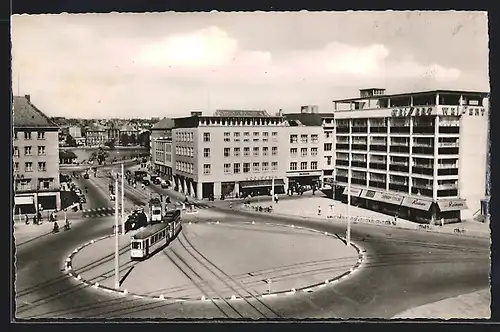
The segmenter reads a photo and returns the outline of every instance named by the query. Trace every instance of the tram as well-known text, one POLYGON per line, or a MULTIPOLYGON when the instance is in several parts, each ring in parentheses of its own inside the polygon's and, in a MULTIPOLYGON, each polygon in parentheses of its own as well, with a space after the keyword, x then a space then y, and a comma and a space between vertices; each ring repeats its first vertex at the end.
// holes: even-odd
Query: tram
POLYGON ((164 217, 162 222, 153 224, 150 224, 142 229, 131 238, 131 260, 141 260, 146 259, 152 256, 157 252, 167 246, 178 234, 182 228, 180 220, 180 210, 175 210, 173 211, 169 211, 164 217))

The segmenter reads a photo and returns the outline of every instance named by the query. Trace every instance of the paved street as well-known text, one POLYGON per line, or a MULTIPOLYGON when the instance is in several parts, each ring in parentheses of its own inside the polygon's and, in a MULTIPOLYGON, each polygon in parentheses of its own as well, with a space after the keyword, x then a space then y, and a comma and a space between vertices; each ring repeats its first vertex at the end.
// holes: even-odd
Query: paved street
MULTIPOLYGON (((294 296, 293 300, 275 299, 265 299, 265 303, 282 317, 296 318, 315 317, 367 317, 390 318, 408 309, 486 288, 489 284, 489 240, 485 239, 387 228, 360 224, 353 228, 352 238, 366 249, 368 264, 355 275, 336 285, 313 293, 294 296)), ((87 241, 108 234, 114 221, 111 217, 87 218, 68 232, 46 237, 17 248, 17 316, 21 318, 52 317, 222 317, 220 310, 212 303, 170 303, 112 296, 90 288, 86 289, 61 272, 62 262, 72 250, 87 241)), ((333 233, 345 233, 345 226, 325 221, 269 214, 261 215, 246 211, 227 210, 221 206, 206 210, 227 214, 219 221, 229 220, 235 222, 252 220, 265 222, 292 223, 297 226, 311 227, 333 233)), ((109 198, 96 181, 105 181, 101 178, 92 181, 80 180, 88 184, 88 202, 84 208, 93 209, 110 205, 109 198)), ((130 205, 143 202, 148 195, 140 197, 138 193, 127 193, 130 205)), ((244 311, 248 304, 235 302, 234 307, 244 311)))

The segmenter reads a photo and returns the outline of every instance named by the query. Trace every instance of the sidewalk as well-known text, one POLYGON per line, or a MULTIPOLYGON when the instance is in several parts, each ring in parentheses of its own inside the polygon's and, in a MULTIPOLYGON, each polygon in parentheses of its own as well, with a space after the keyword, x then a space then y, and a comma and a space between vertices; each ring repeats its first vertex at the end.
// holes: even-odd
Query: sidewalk
POLYGON ((461 319, 489 319, 491 315, 490 307, 491 303, 491 297, 490 290, 486 289, 477 292, 466 294, 432 303, 407 310, 393 317, 393 319, 416 319, 420 318, 437 319, 452 319, 456 318, 461 319))
MULTIPOLYGON (((15 245, 18 246, 35 240, 52 234, 54 223, 44 220, 41 225, 32 224, 30 221, 30 224, 15 222, 13 228, 15 241, 16 241, 15 245)), ((68 218, 70 221, 72 226, 86 220, 80 217, 78 218, 68 218)), ((64 232, 63 228, 65 223, 64 219, 58 219, 57 222, 60 228, 60 232, 64 232)))
MULTIPOLYGON (((276 204, 272 204, 270 197, 266 200, 261 198, 259 203, 254 200, 250 206, 262 206, 264 207, 273 205, 273 214, 289 215, 328 221, 345 223, 347 219, 347 204, 342 203, 323 196, 315 195, 303 195, 300 199, 282 199, 276 204), (329 213, 330 205, 333 205, 333 213, 329 219, 329 213)), ((361 208, 355 206, 351 206, 351 216, 353 223, 362 223, 416 230, 427 231, 451 234, 485 237, 490 237, 490 229, 488 224, 480 223, 471 221, 454 224, 449 224, 444 226, 424 225, 412 222, 398 217, 395 226, 393 222, 394 218, 384 214, 361 208), (465 229, 465 234, 457 229, 465 229)), ((254 208, 245 208, 241 203, 240 208, 254 212, 254 208)))

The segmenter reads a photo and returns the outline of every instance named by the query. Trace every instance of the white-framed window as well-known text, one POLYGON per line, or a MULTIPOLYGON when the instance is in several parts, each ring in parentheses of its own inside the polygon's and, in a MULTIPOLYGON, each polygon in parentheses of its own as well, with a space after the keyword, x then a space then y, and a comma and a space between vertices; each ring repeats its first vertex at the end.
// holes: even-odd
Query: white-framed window
POLYGON ((293 144, 298 142, 298 135, 294 134, 291 134, 290 137, 290 143, 292 143, 293 144))
POLYGON ((307 170, 307 164, 309 163, 305 162, 301 162, 300 167, 301 170, 307 170))
POLYGON ((324 151, 332 151, 332 143, 325 143, 324 146, 324 151))
POLYGON ((239 174, 241 171, 241 164, 239 163, 234 163, 233 166, 233 173, 235 174, 239 174))
POLYGON ((268 137, 269 136, 269 132, 264 132, 262 133, 264 137, 268 137))
POLYGON ((234 137, 240 137, 240 132, 234 132, 233 135, 234 133, 234 137))
POLYGON ((290 170, 294 171, 297 170, 297 162, 290 162, 290 170))
POLYGON ((27 140, 31 140, 32 138, 32 134, 29 130, 28 132, 24 132, 24 139, 27 140))
POLYGON ((230 150, 232 149, 228 148, 224 148, 224 157, 230 157, 230 150))
POLYGON ((210 142, 211 140, 211 134, 209 133, 205 133, 207 132, 203 133, 203 141, 206 142, 210 142))
POLYGON ((25 156, 31 156, 32 154, 32 147, 30 146, 25 146, 24 151, 25 156))
POLYGON ((258 132, 253 132, 253 136, 256 137, 260 136, 260 133, 258 132))
POLYGON ((206 175, 211 174, 211 164, 204 164, 203 167, 203 173, 206 175))
POLYGON ((234 156, 240 156, 240 149, 239 147, 235 147, 233 152, 234 154, 234 156))
POLYGON ((260 171, 260 163, 258 162, 254 162, 252 166, 252 171, 255 173, 259 173, 260 171))
POLYGON ((307 150, 309 149, 305 148, 301 148, 301 157, 303 157, 307 156, 308 152, 307 154, 308 151, 307 150))
POLYGON ((46 162, 38 162, 38 171, 46 171, 46 162))
POLYGON ((259 156, 259 147, 254 147, 253 150, 253 156, 259 156))
POLYGON ((231 172, 231 164, 229 163, 224 163, 224 173, 226 174, 230 174, 231 172))
POLYGON ((263 156, 267 156, 269 153, 269 149, 268 147, 264 147, 263 146, 262 151, 263 156))
POLYGON ((15 172, 19 171, 19 162, 14 162, 14 171, 17 171, 15 172))
POLYGON ((204 157, 206 158, 210 158, 211 154, 210 148, 204 148, 204 152, 202 153, 204 153, 204 157))
POLYGON ((302 134, 301 137, 301 143, 306 144, 308 143, 308 135, 306 134, 302 134))
POLYGON ((249 173, 250 171, 250 163, 243 163, 243 173, 249 173))
POLYGON ((297 153, 298 149, 296 148, 290 148, 290 156, 295 157, 297 156, 297 153))
POLYGON ((275 161, 271 163, 271 167, 273 172, 274 172, 278 171, 278 162, 275 161))
POLYGON ((25 172, 32 172, 33 170, 33 163, 31 162, 25 162, 25 172))
POLYGON ((244 132, 244 136, 248 137, 249 135, 250 137, 250 133, 248 132, 244 132))
POLYGON ((311 164, 311 169, 313 170, 317 170, 318 168, 318 162, 316 161, 312 161, 311 164))
POLYGON ((269 170, 269 162, 262 162, 262 172, 268 172, 269 170))
POLYGON ((250 154, 250 148, 248 147, 244 147, 244 156, 249 156, 250 154))
POLYGON ((328 156, 326 157, 327 161, 327 165, 330 166, 332 165, 332 156, 328 156))
POLYGON ((272 155, 277 155, 278 153, 278 147, 272 147, 272 155))
POLYGON ((318 143, 318 135, 316 134, 311 134, 311 142, 314 143, 318 143))
POLYGON ((318 154, 318 148, 311 148, 311 156, 317 156, 318 154))
POLYGON ((19 151, 18 147, 14 147, 13 152, 13 156, 15 157, 19 157, 19 151))
POLYGON ((230 137, 230 132, 224 132, 224 137, 230 137))
POLYGON ((324 134, 327 139, 333 136, 333 132, 331 131, 325 131, 324 134))

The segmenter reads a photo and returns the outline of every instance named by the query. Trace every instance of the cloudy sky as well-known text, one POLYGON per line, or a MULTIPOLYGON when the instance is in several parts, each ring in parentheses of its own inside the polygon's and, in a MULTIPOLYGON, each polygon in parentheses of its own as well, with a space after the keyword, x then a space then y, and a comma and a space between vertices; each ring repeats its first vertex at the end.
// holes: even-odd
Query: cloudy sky
POLYGON ((487 14, 482 12, 357 12, 301 13, 192 13, 51 15, 15 15, 12 19, 13 94, 30 94, 33 103, 49 115, 73 117, 141 117, 186 115, 191 110, 202 110, 210 115, 215 109, 267 109, 271 114, 281 108, 288 112, 298 112, 301 105, 317 104, 321 112, 332 111, 331 99, 357 97, 359 88, 381 87, 392 93, 441 88, 489 91, 488 66, 488 39, 487 14))

